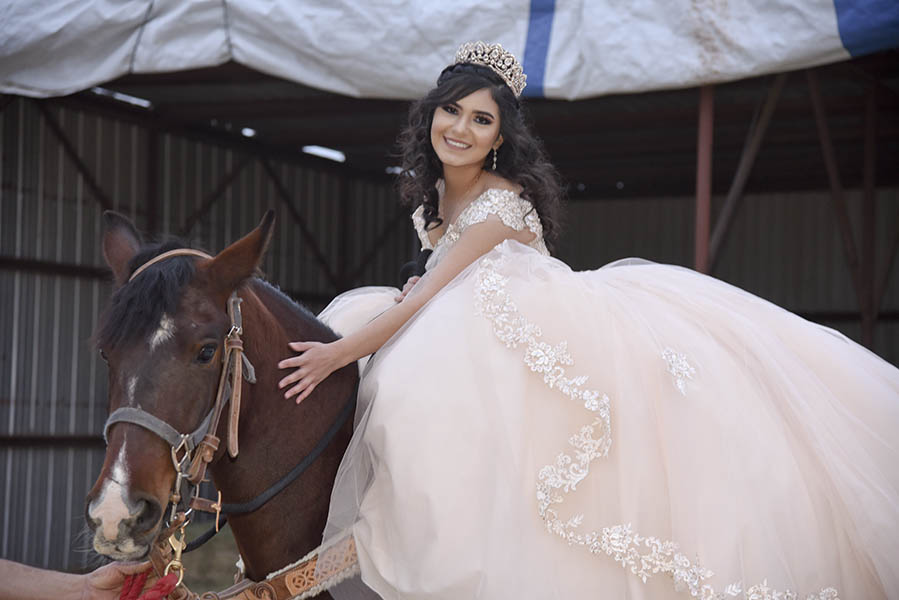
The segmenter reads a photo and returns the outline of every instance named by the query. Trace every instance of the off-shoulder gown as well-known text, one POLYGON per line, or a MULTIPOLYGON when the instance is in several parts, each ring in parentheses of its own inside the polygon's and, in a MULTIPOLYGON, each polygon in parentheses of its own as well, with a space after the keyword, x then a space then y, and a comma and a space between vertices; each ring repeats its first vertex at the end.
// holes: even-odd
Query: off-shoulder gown
MULTIPOLYGON (((629 260, 578 273, 547 253, 538 216, 528 202, 510 191, 488 190, 463 211, 433 248, 427 269, 438 263, 466 228, 494 214, 516 230, 528 229, 537 236, 529 245, 507 240, 476 261, 429 301, 363 368, 355 435, 336 480, 325 543, 353 536, 364 583, 383 598, 448 599, 813 599, 874 600, 899 596, 899 370, 836 331, 812 323, 740 289, 685 268, 629 260)), ((349 333, 394 304, 395 288, 362 288, 338 297, 320 316, 342 334, 349 333)), ((412 218, 424 248, 432 248, 418 208, 412 218)), ((359 585, 334 594, 361 595, 359 585)))

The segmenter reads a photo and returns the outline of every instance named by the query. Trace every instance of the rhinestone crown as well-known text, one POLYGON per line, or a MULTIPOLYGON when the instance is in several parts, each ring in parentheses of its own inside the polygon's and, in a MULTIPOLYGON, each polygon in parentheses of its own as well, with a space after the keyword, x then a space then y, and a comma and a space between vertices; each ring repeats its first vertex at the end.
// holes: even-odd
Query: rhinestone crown
POLYGON ((510 88, 516 97, 520 96, 526 85, 527 77, 524 73, 522 67, 513 55, 507 51, 499 44, 489 44, 479 41, 464 43, 458 50, 455 56, 455 64, 464 63, 472 63, 488 67, 498 74, 510 88))

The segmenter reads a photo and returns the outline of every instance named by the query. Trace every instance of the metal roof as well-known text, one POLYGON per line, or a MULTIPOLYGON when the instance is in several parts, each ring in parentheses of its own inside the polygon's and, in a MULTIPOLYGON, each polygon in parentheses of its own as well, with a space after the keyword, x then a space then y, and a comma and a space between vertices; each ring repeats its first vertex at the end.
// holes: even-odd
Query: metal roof
MULTIPOLYGON (((404 123, 409 102, 352 98, 314 89, 230 63, 218 67, 163 74, 131 75, 103 84, 103 88, 151 101, 152 106, 145 110, 86 90, 63 100, 171 129, 251 147, 258 151, 325 165, 301 152, 303 145, 319 145, 339 150, 347 156, 344 168, 377 179, 388 177, 384 169, 397 164, 395 140, 404 123), (256 134, 251 140, 241 135, 242 128, 252 128, 256 134)), ((573 101, 534 99, 524 101, 536 130, 568 184, 570 196, 594 199, 692 193, 694 189, 698 90, 690 89, 616 95, 573 101)), ((874 93, 877 106, 877 186, 899 184, 899 51, 894 50, 813 69, 819 80, 844 187, 861 186, 866 94, 874 93)), ((827 188, 827 180, 804 70, 789 75, 746 188, 750 192, 827 188)), ((755 114, 760 110, 774 75, 715 85, 715 103, 713 192, 726 192, 755 114)))

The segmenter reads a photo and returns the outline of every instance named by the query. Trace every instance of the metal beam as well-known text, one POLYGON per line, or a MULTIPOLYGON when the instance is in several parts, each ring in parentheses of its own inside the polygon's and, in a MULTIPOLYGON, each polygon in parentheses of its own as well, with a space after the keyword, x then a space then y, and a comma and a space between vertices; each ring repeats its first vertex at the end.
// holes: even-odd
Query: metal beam
POLYGON ((302 234, 301 239, 308 248, 333 287, 336 292, 340 289, 340 282, 330 268, 325 257, 306 222, 294 206, 292 200, 288 191, 279 178, 270 164, 267 160, 260 160, 263 168, 272 181, 280 199, 285 204, 294 220, 300 228, 302 234))
POLYGON ((874 294, 874 319, 882 318, 883 313, 879 312, 895 261, 897 254, 899 254, 899 214, 897 214, 892 230, 893 236, 888 249, 882 274, 877 283, 874 294))
POLYGON ((246 166, 251 162, 252 158, 250 155, 246 155, 237 162, 232 168, 219 182, 215 189, 207 195, 200 207, 191 214, 186 220, 179 232, 179 237, 187 237, 191 230, 195 225, 211 208, 233 182, 246 166))
MULTIPOLYGON (((32 274, 49 275, 107 281, 112 283, 112 273, 108 268, 28 259, 8 256, 0 256, 0 270, 15 271, 32 274)), ((323 293, 298 290, 280 290, 296 300, 320 303, 326 303, 332 299, 332 295, 323 293)))
POLYGON ((702 273, 709 273, 709 239, 711 200, 712 156, 714 113, 714 85, 705 85, 700 88, 698 128, 697 137, 696 198, 695 223, 694 269, 702 273))
POLYGON ((393 231, 409 214, 405 207, 401 206, 388 224, 382 230, 378 235, 370 248, 366 251, 364 260, 357 266, 349 280, 351 282, 357 281, 368 266, 374 259, 378 252, 389 240, 393 231))
POLYGON ((302 153, 295 145, 285 143, 280 145, 242 136, 238 133, 214 128, 208 125, 177 121, 172 119, 160 118, 144 110, 124 106, 118 102, 84 92, 79 94, 44 101, 57 105, 114 118, 128 123, 155 129, 161 133, 171 133, 192 141, 213 144, 242 153, 251 153, 257 156, 304 168, 309 168, 343 177, 352 177, 356 179, 381 183, 389 182, 393 179, 382 172, 372 172, 344 163, 339 163, 302 153))
POLYGON ((842 238, 844 251, 861 310, 864 310, 862 285, 861 281, 858 256, 853 236, 850 218, 840 179, 824 106, 815 72, 807 69, 806 73, 809 91, 822 153, 826 168, 839 230, 842 238))
POLYGON ((160 186, 159 183, 160 176, 159 169, 159 132, 156 128, 151 126, 148 130, 147 145, 146 177, 147 181, 146 198, 146 231, 152 235, 156 235, 159 230, 158 217, 158 207, 160 202, 159 195, 160 186))
POLYGON ((787 78, 787 73, 778 74, 769 89, 762 110, 748 133, 747 140, 724 204, 716 222, 709 246, 709 273, 713 270, 720 255, 720 250, 742 198, 746 182, 752 170, 757 155, 787 78))
POLYGON ((111 272, 107 268, 84 265, 60 263, 7 256, 0 256, 0 270, 18 271, 35 274, 64 276, 80 278, 95 279, 112 281, 111 272))
POLYGON ((102 449, 106 446, 104 440, 101 435, 53 434, 55 435, 0 435, 0 447, 13 447, 68 448, 72 447, 102 449))
POLYGON ((339 179, 337 183, 338 185, 338 197, 337 201, 339 228, 340 234, 338 241, 337 272, 340 283, 339 292, 342 292, 348 289, 352 282, 348 276, 350 244, 351 241, 349 212, 350 208, 350 183, 344 179, 339 179))
POLYGON ((57 138, 67 155, 81 175, 85 183, 104 210, 112 210, 113 204, 104 190, 100 187, 93 174, 77 153, 77 151, 65 134, 56 120, 46 106, 44 102, 33 100, 32 101, 42 114, 48 126, 57 138))
POLYGON ((877 108, 875 87, 870 85, 866 97, 865 122, 864 168, 864 193, 862 207, 861 274, 863 296, 862 301, 862 344, 872 350, 874 339, 874 329, 877 316, 876 312, 875 295, 876 249, 875 245, 876 231, 875 227, 876 217, 875 186, 876 152, 876 122, 877 108))

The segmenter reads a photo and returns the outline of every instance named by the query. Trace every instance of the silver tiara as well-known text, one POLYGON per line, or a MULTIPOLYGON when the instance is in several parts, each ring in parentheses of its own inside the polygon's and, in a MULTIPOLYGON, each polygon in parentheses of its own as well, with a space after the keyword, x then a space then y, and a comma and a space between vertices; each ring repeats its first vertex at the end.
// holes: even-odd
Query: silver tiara
POLYGON ((499 44, 489 44, 479 41, 464 43, 458 50, 455 56, 455 64, 464 63, 471 63, 489 67, 501 77, 513 92, 516 97, 520 96, 526 85, 527 77, 524 73, 522 67, 513 54, 507 51, 499 44))

